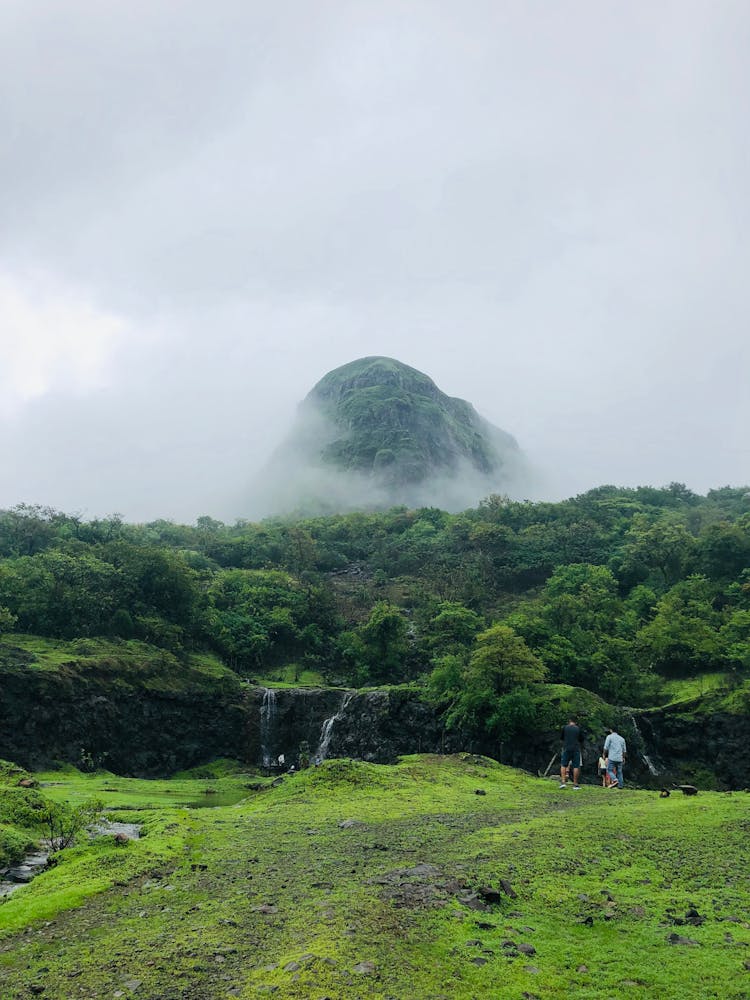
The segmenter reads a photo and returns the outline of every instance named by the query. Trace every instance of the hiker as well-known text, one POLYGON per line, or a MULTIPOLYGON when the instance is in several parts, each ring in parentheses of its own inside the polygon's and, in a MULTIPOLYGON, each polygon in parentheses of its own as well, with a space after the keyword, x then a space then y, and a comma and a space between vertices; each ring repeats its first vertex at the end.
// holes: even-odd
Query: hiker
POLYGON ((566 780, 569 767, 573 768, 573 788, 578 791, 580 778, 581 760, 581 749, 584 739, 583 731, 572 716, 560 732, 563 745, 561 757, 560 782, 560 788, 567 788, 566 780))
POLYGON ((607 770, 610 780, 610 788, 617 787, 622 790, 624 784, 623 773, 623 766, 626 756, 626 741, 615 729, 610 727, 604 745, 604 753, 608 761, 607 770))

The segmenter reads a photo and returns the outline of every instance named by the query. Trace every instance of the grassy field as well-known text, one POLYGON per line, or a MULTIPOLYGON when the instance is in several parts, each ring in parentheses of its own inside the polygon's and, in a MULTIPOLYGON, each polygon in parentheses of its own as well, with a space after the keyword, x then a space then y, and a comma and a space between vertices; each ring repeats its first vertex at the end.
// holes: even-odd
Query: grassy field
POLYGON ((48 998, 141 997, 153 1000, 253 997, 347 1000, 471 1000, 479 998, 719 1000, 750 998, 750 894, 745 863, 750 825, 750 795, 702 792, 695 798, 632 790, 608 792, 592 785, 575 792, 482 758, 409 756, 393 767, 333 760, 269 788, 225 767, 212 775, 183 775, 171 782, 138 782, 107 775, 45 774, 42 792, 79 801, 94 793, 144 824, 142 840, 117 848, 109 838, 61 853, 59 863, 0 905, 0 996, 5 1000, 38 994, 48 998), (233 806, 192 810, 170 804, 209 781, 247 796, 233 806), (483 889, 498 891, 484 903, 483 889))

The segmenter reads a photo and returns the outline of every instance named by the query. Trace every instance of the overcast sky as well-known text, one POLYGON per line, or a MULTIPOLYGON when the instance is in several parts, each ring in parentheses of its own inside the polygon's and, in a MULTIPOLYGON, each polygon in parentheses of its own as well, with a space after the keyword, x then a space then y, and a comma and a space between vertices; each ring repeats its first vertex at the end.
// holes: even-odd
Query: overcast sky
POLYGON ((750 481, 750 283, 748 276, 750 213, 750 7, 745 0, 544 1, 257 0, 3 0, 0 15, 0 506, 37 502, 92 516, 119 511, 129 519, 245 516, 254 473, 284 435, 299 400, 327 370, 363 355, 390 355, 427 372, 445 392, 469 399, 486 418, 514 434, 542 476, 541 494, 557 499, 606 482, 629 485, 683 481, 696 490, 750 481))

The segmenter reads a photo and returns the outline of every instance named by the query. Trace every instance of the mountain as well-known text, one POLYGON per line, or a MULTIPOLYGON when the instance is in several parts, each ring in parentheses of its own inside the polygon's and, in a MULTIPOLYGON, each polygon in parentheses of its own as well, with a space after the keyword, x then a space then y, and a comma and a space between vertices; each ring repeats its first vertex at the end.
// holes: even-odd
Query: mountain
POLYGON ((300 406, 295 423, 285 443, 279 448, 263 478, 267 512, 295 509, 325 511, 395 506, 440 506, 447 509, 465 508, 492 492, 508 492, 514 488, 526 465, 514 437, 483 419, 468 401, 445 395, 427 375, 396 360, 383 357, 367 357, 348 363, 328 373, 315 385, 300 406))

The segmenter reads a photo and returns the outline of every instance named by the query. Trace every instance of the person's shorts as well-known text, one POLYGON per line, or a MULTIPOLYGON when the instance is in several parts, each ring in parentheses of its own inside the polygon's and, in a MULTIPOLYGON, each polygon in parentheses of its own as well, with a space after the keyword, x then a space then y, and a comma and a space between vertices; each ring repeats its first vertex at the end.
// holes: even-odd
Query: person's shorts
POLYGON ((564 748, 562 751, 561 763, 564 768, 571 764, 575 768, 580 768, 581 764, 581 753, 580 749, 570 749, 564 748))

